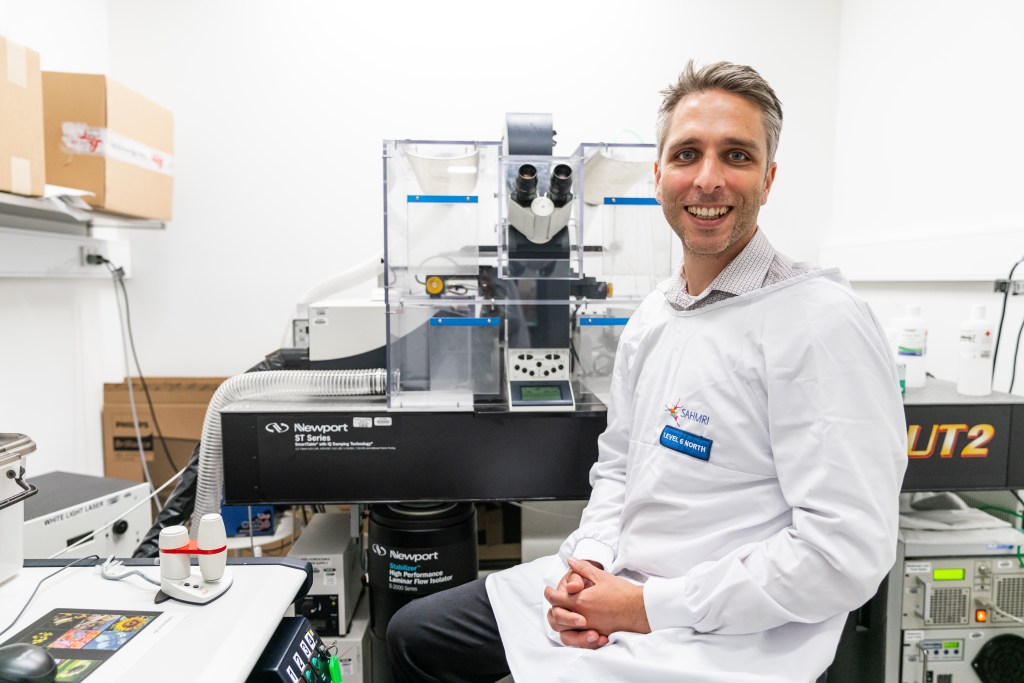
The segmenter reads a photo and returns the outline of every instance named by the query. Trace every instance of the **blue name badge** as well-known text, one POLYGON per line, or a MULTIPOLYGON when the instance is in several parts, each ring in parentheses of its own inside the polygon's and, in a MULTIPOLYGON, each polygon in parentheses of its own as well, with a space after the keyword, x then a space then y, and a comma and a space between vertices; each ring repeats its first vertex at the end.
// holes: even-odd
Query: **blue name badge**
POLYGON ((660 444, 668 448, 705 461, 709 461, 713 441, 670 426, 665 426, 661 434, 660 439, 660 444))

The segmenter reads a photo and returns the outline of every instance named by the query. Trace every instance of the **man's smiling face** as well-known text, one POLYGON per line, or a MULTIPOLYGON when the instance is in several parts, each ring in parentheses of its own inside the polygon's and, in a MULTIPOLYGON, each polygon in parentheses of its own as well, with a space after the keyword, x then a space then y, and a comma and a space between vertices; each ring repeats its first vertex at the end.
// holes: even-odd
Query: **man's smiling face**
POLYGON ((669 223, 682 240, 688 256, 719 258, 729 261, 748 243, 756 228, 760 206, 766 202, 775 174, 775 163, 768 167, 766 134, 759 105, 738 95, 719 90, 690 94, 678 103, 670 119, 661 156, 655 167, 656 195, 669 223))

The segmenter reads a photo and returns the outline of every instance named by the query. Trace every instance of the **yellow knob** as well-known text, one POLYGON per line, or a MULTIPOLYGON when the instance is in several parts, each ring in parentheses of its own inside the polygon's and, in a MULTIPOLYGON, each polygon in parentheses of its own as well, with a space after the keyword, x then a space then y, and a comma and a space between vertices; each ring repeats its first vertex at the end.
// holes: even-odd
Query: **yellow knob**
POLYGON ((427 293, 431 295, 437 295, 443 292, 444 288, 444 281, 439 276, 432 276, 427 278, 425 285, 427 293))

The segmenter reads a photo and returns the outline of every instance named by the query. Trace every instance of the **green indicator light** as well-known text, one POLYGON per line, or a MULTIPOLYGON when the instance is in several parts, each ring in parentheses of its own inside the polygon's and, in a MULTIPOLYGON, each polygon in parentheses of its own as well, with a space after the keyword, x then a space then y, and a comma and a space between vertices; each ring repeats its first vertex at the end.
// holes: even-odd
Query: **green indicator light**
POLYGON ((959 641, 951 641, 943 643, 943 649, 957 649, 961 645, 959 641))
POLYGON ((965 579, 965 570, 961 568, 955 569, 937 569, 933 570, 933 580, 938 581, 961 581, 965 579))

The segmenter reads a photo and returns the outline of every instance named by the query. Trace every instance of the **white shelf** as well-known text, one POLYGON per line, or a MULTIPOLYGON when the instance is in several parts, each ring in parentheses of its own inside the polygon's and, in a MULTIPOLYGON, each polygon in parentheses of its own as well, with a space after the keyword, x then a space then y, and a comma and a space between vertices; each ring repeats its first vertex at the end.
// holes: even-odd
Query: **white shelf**
POLYGON ((156 221, 136 220, 97 212, 85 211, 71 207, 59 199, 27 197, 0 192, 0 277, 21 278, 106 278, 111 276, 105 264, 87 264, 85 254, 98 254, 124 268, 126 278, 131 276, 130 245, 126 240, 97 238, 92 236, 93 228, 125 227, 162 228, 164 223, 156 221))

